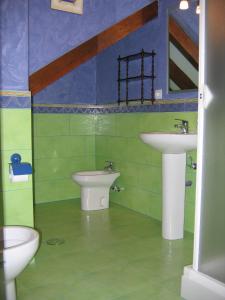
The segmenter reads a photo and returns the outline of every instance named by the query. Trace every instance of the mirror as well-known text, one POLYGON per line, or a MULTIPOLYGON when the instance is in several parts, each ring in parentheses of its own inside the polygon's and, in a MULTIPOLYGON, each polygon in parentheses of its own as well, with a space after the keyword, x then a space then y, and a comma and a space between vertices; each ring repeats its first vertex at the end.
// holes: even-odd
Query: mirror
POLYGON ((189 1, 189 9, 185 10, 179 10, 179 1, 176 6, 177 7, 173 7, 168 10, 168 47, 169 51, 168 56, 168 93, 174 92, 196 90, 198 89, 198 66, 199 32, 199 15, 196 13, 197 1, 189 1))

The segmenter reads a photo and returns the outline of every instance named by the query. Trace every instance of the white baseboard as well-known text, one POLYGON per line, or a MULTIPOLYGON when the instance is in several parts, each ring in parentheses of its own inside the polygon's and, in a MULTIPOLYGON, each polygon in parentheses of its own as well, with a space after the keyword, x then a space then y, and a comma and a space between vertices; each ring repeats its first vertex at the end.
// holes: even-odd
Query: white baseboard
POLYGON ((192 266, 188 266, 184 268, 184 273, 182 277, 181 294, 182 298, 186 300, 225 300, 225 284, 214 279, 202 273, 193 270, 192 266))

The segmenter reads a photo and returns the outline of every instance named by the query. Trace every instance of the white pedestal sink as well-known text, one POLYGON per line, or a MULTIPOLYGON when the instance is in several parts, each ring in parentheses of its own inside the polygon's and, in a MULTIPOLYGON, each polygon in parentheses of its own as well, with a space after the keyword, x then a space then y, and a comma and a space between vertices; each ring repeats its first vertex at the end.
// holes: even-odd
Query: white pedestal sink
POLYGON ((195 134, 166 133, 160 132, 152 132, 150 133, 141 133, 140 136, 143 142, 150 145, 158 150, 162 152, 162 160, 163 192, 162 226, 162 232, 163 238, 171 240, 183 238, 184 216, 185 185, 186 151, 194 150, 197 146, 197 135, 195 134))

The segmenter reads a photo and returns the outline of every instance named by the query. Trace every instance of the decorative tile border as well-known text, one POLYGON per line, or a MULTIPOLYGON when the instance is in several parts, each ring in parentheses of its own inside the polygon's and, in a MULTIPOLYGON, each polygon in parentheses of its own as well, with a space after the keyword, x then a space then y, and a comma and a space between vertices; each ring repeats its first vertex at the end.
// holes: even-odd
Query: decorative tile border
POLYGON ((21 97, 31 97, 31 92, 29 91, 16 91, 4 90, 0 90, 0 96, 6 96, 21 97))
POLYGON ((38 106, 34 105, 32 109, 33 113, 41 113, 64 114, 68 113, 75 114, 75 113, 80 114, 95 114, 95 112, 96 108, 81 107, 77 107, 57 106, 59 107, 51 106, 38 106))
POLYGON ((11 108, 22 109, 31 108, 31 93, 28 91, 0 91, 0 108, 11 108))
POLYGON ((121 103, 119 107, 117 104, 99 105, 85 105, 79 104, 75 105, 69 104, 51 104, 53 105, 45 104, 33 104, 33 113, 66 113, 89 114, 99 114, 122 113, 126 113, 149 112, 168 112, 197 111, 198 107, 198 99, 189 99, 185 100, 181 99, 177 100, 162 100, 156 101, 152 106, 151 102, 142 104, 139 102, 129 103, 128 107, 125 103, 121 103))
POLYGON ((0 96, 0 108, 15 109, 22 109, 31 108, 31 98, 29 97, 24 97, 6 96, 0 96))

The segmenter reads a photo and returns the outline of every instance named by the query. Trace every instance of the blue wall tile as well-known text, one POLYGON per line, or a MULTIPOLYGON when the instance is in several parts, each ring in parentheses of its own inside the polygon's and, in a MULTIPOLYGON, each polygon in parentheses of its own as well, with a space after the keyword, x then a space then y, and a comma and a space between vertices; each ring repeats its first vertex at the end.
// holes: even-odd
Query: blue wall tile
POLYGON ((184 110, 187 111, 191 112, 194 111, 198 111, 198 103, 185 103, 184 106, 184 110))
POLYGON ((28 90, 28 0, 0 0, 0 53, 1 59, 0 82, 0 90, 28 90))
POLYGON ((138 10, 152 2, 154 1, 144 0, 140 1, 126 0, 122 0, 124 1, 119 0, 115 0, 116 12, 116 20, 118 21, 126 17, 132 13, 130 12, 134 12, 138 10))
MULTIPOLYGON (((165 0, 159 2, 159 14, 158 18, 148 23, 142 28, 134 33, 131 34, 124 39, 97 56, 97 104, 115 103, 118 97, 117 88, 118 65, 117 60, 119 55, 124 56, 141 51, 142 47, 146 51, 155 50, 157 54, 156 57, 156 72, 155 89, 163 89, 163 99, 174 99, 197 98, 197 91, 185 91, 178 93, 168 93, 167 89, 168 59, 168 28, 167 23, 168 9, 176 8, 179 4, 177 0, 165 0)), ((179 17, 182 17, 182 24, 188 24, 190 25, 185 25, 185 28, 190 27, 189 31, 194 32, 197 36, 198 28, 198 24, 196 14, 192 19, 194 18, 195 22, 190 23, 190 11, 186 14, 179 13, 179 17)), ((135 87, 136 92, 132 91, 132 86, 129 90, 130 94, 130 98, 137 98, 138 86, 135 87)), ((146 97, 150 98, 150 83, 148 89, 149 93, 146 97)), ((193 16, 193 3, 192 5, 191 13, 193 16)))
MULTIPOLYGON (((147 51, 156 50, 157 54, 156 59, 156 76, 155 89, 163 89, 163 99, 174 99, 197 98, 197 92, 193 91, 188 92, 168 93, 167 88, 167 51, 168 53, 167 10, 178 7, 178 0, 165 0, 159 3, 159 17, 145 25, 143 28, 131 34, 121 41, 106 50, 86 63, 82 65, 34 96, 33 100, 35 104, 40 103, 49 103, 70 104, 81 103, 100 104, 113 103, 117 102, 117 78, 118 68, 117 59, 119 55, 125 56, 132 53, 138 52, 143 48, 147 51)), ((52 10, 46 7, 46 1, 41 2, 34 0, 31 5, 30 20, 31 25, 30 36, 31 71, 40 67, 51 58, 58 56, 67 50, 68 47, 74 46, 87 38, 96 34, 100 31, 116 22, 149 3, 145 0, 139 1, 124 0, 120 1, 85 1, 84 10, 84 15, 80 16, 52 10), (72 34, 71 25, 74 25, 77 29, 76 34, 72 34), (70 27, 63 35, 67 21, 70 27), (101 16, 101 22, 97 19, 95 15, 101 16), (46 39, 48 35, 50 40, 46 39), (43 24, 47 25, 43 28, 43 24)), ((130 83, 130 98, 140 98, 140 83, 130 83)), ((145 81, 145 97, 150 99, 150 82, 145 81)), ((192 22, 189 30, 195 32, 197 22, 192 22)), ((189 12, 183 18, 184 24, 189 23, 189 12)), ((178 17, 182 18, 182 14, 178 10, 178 17)), ((131 67, 135 68, 135 62, 133 62, 131 67)), ((150 66, 147 64, 146 69, 150 70, 150 66)))
POLYGON ((82 43, 89 39, 118 21, 134 12, 149 3, 149 0, 141 0, 137 1, 125 0, 116 1, 106 0, 84 0, 84 11, 83 15, 78 15, 50 9, 50 0, 31 0, 29 8, 29 21, 30 27, 29 36, 30 58, 30 74, 46 65, 50 62, 82 43))
POLYGON ((178 103, 180 104, 166 104, 160 105, 160 112, 180 112, 184 111, 184 104, 182 103, 178 103))
POLYGON ((83 103, 87 103, 96 104, 96 59, 94 58, 77 68, 63 77, 40 92, 33 97, 33 103, 36 104, 46 103, 62 104, 83 103))

